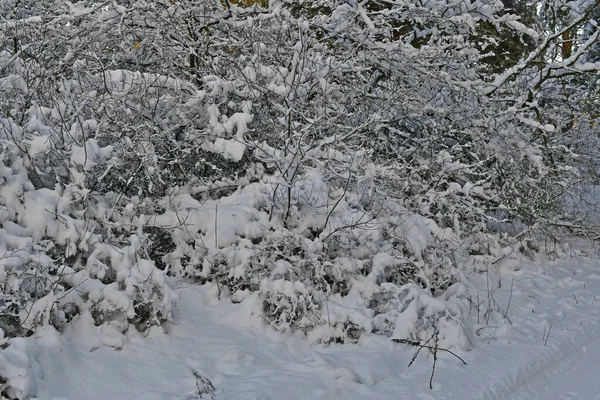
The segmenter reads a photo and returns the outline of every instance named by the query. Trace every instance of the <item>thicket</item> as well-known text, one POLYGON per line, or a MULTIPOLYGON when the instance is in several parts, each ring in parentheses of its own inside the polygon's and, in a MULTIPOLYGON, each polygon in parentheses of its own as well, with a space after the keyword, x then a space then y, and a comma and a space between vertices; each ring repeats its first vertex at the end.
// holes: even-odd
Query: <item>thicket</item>
POLYGON ((263 306, 255 312, 275 329, 301 333, 325 343, 357 341, 363 333, 378 333, 425 343, 435 336, 441 347, 470 347, 472 297, 465 273, 482 271, 515 252, 530 255, 540 251, 540 238, 566 228, 578 233, 590 231, 574 203, 578 190, 597 174, 595 154, 588 151, 597 141, 597 84, 598 64, 586 54, 597 47, 599 2, 545 3, 544 13, 559 9, 561 22, 550 26, 541 15, 520 17, 499 2, 287 1, 247 2, 175 1, 50 2, 2 1, 0 76, 0 329, 4 337, 27 336, 44 323, 60 329, 83 313, 90 313, 96 324, 141 331, 173 320, 174 301, 173 278, 215 284, 219 296, 239 303, 257 292, 263 306), (573 41, 570 55, 561 53, 564 35, 585 26, 587 36, 573 41))

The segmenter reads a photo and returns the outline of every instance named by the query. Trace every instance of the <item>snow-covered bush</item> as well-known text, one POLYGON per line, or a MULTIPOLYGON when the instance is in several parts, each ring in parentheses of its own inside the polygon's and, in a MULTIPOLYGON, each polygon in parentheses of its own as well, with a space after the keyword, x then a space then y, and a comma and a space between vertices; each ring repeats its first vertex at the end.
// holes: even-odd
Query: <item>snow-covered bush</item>
MULTIPOLYGON (((132 325, 141 331, 171 319, 173 294, 166 277, 141 250, 146 237, 143 231, 143 217, 137 227, 131 221, 133 203, 120 203, 134 177, 119 188, 119 179, 113 179, 104 187, 106 174, 122 165, 114 162, 123 146, 133 145, 131 141, 120 142, 110 118, 102 118, 105 112, 114 118, 117 114, 110 109, 124 95, 113 88, 113 97, 97 91, 101 81, 108 88, 123 82, 130 75, 114 73, 104 75, 97 69, 85 69, 86 59, 78 59, 64 47, 52 53, 46 47, 45 39, 62 34, 35 17, 25 22, 27 29, 11 31, 10 23, 3 27, 38 57, 21 54, 2 61, 2 69, 8 73, 1 78, 3 95, 0 140, 1 155, 0 216, 1 253, 0 268, 0 285, 2 289, 2 307, 1 328, 7 336, 31 335, 40 325, 50 324, 59 329, 83 312, 90 312, 98 325, 120 320, 122 331, 132 325), (64 57, 60 63, 56 57, 64 57)), ((153 89, 139 84, 149 93, 153 89)))
MULTIPOLYGON (((162 259, 172 273, 186 276, 200 282, 215 281, 219 295, 237 302, 243 301, 253 292, 258 293, 262 305, 261 318, 277 329, 292 332, 303 332, 314 340, 347 342, 357 340, 365 332, 393 333, 398 310, 389 307, 393 300, 389 293, 396 291, 396 297, 407 284, 421 288, 417 296, 432 298, 440 295, 461 279, 459 270, 446 253, 452 253, 456 261, 463 252, 456 249, 458 238, 448 229, 440 229, 433 220, 415 215, 394 201, 380 198, 360 202, 365 194, 349 193, 333 207, 341 193, 332 193, 335 198, 328 198, 328 188, 316 171, 311 171, 311 182, 321 182, 314 185, 299 184, 292 192, 292 210, 285 229, 281 218, 269 218, 272 185, 265 183, 253 183, 218 201, 206 201, 202 203, 186 193, 180 193, 168 199, 164 213, 148 220, 155 232, 171 232, 171 250, 162 259), (374 324, 375 319, 388 322, 374 324), (184 228, 177 221, 185 221, 184 228)), ((436 324, 440 316, 431 315, 430 323, 436 324)), ((457 313, 453 317, 465 318, 457 313)))
POLYGON ((144 259, 140 251, 140 237, 134 229, 126 236, 119 232, 120 237, 108 226, 112 221, 103 214, 106 210, 103 201, 71 185, 59 186, 54 190, 44 188, 36 189, 27 177, 27 172, 20 159, 6 152, 4 160, 0 164, 3 182, 0 194, 2 210, 0 234, 2 238, 0 266, 0 284, 2 288, 2 316, 0 328, 9 336, 29 335, 40 325, 50 324, 59 328, 83 311, 90 311, 98 324, 109 321, 121 314, 139 329, 144 330, 151 324, 160 324, 170 318, 173 295, 163 272, 157 269, 152 261, 144 259))

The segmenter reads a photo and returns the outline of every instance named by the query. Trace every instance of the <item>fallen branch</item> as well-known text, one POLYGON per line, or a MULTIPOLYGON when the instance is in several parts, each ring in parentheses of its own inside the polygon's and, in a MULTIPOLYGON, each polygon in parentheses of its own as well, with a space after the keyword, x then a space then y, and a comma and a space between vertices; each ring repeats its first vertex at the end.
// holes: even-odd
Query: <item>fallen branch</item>
POLYGON ((432 368, 432 372, 429 383, 430 389, 433 389, 432 385, 437 359, 437 351, 443 351, 448 353, 459 359, 464 365, 468 364, 459 356, 455 353, 448 349, 438 347, 438 336, 439 332, 436 331, 435 336, 435 345, 428 345, 425 343, 423 343, 406 339, 392 339, 393 342, 405 344, 419 348, 413 356, 408 366, 409 368, 413 363, 422 349, 428 349, 433 355, 434 359, 432 368))

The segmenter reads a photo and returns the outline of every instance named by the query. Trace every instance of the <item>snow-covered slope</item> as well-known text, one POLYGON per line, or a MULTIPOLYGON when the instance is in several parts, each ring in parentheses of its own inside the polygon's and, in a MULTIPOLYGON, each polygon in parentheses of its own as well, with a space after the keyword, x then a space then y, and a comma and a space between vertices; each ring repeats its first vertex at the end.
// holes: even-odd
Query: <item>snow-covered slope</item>
POLYGON ((422 351, 412 366, 408 365, 416 349, 380 336, 364 336, 358 345, 332 345, 327 347, 278 333, 248 315, 254 299, 250 298, 239 305, 215 300, 215 287, 180 287, 179 322, 169 328, 168 336, 156 330, 147 337, 136 336, 124 337, 108 332, 98 332, 91 320, 83 316, 61 337, 50 328, 39 331, 35 339, 16 339, 4 353, 4 360, 20 366, 24 385, 33 385, 39 399, 145 399, 295 399, 541 399, 598 399, 600 343, 600 260, 572 259, 540 265, 505 263, 498 274, 485 274, 471 277, 479 291, 480 306, 472 305, 476 319, 479 308, 479 325, 475 326, 474 350, 458 354, 467 362, 466 366, 449 354, 439 353, 432 390, 428 388, 433 358, 422 351))

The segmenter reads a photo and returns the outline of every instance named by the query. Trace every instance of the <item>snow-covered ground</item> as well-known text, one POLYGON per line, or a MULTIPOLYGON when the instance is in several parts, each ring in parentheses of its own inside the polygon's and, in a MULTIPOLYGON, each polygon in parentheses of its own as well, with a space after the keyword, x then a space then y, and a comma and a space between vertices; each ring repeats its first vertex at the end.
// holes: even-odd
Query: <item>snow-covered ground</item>
POLYGON ((570 359, 565 363, 561 363, 558 369, 561 373, 550 378, 552 379, 545 379, 529 387, 529 392, 537 395, 538 398, 547 399, 559 399, 563 400, 572 399, 600 399, 600 344, 597 338, 588 345, 579 348, 583 353, 578 355, 577 359, 570 359))
POLYGON ((322 345, 275 332, 249 316, 250 300, 238 305, 215 300, 214 287, 180 287, 179 323, 170 327, 168 335, 156 330, 146 337, 136 336, 123 337, 107 332, 100 333, 85 315, 61 336, 51 329, 43 329, 36 335, 38 339, 18 339, 5 353, 16 365, 21 359, 24 373, 28 370, 39 399, 84 399, 139 400, 200 399, 369 399, 600 399, 600 260, 579 258, 534 265, 507 260, 496 273, 470 276, 479 293, 479 306, 473 305, 474 318, 480 321, 474 327, 473 350, 459 353, 467 366, 448 353, 439 353, 431 391, 429 383, 433 358, 422 351, 409 369, 409 363, 416 349, 380 336, 366 336, 356 345, 322 345))

